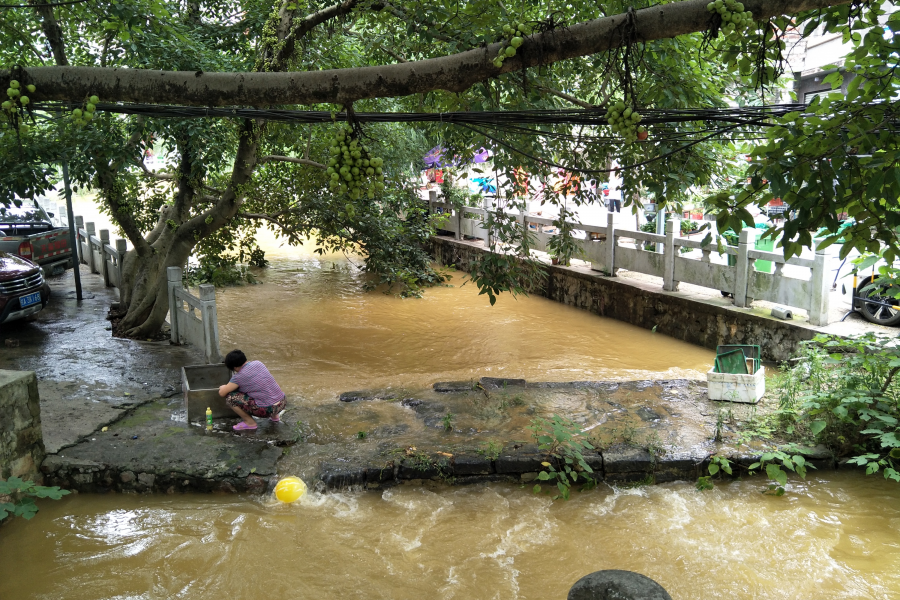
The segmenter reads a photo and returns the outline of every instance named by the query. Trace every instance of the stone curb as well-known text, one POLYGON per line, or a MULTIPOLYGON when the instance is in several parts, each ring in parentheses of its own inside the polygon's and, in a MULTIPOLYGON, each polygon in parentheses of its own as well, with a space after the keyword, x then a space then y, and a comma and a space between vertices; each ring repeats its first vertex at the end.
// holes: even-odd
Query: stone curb
POLYGON ((174 471, 164 471, 152 472, 130 470, 124 467, 117 467, 86 460, 67 459, 54 455, 46 458, 41 466, 41 470, 45 477, 45 485, 56 486, 81 493, 102 493, 109 492, 132 493, 166 493, 170 494, 178 492, 263 493, 277 478, 273 475, 258 475, 254 473, 238 474, 206 478, 174 471))
MULTIPOLYGON (((407 482, 435 481, 456 485, 501 481, 527 483, 535 480, 548 457, 538 453, 531 444, 520 449, 503 452, 494 459, 478 454, 458 454, 448 458, 442 455, 431 454, 387 462, 383 465, 355 465, 351 463, 325 463, 318 475, 326 490, 334 491, 350 488, 378 489, 407 482)), ((678 481, 695 481, 706 472, 709 457, 671 456, 653 456, 645 449, 621 444, 583 456, 594 472, 592 479, 612 485, 626 485, 640 483, 654 484, 678 481)), ((818 447, 804 450, 809 462, 821 471, 839 467, 832 458, 825 457, 826 450, 818 447)), ((739 455, 728 458, 736 465, 746 467, 759 460, 759 455, 739 455)), ((735 469, 735 477, 741 474, 735 469)))

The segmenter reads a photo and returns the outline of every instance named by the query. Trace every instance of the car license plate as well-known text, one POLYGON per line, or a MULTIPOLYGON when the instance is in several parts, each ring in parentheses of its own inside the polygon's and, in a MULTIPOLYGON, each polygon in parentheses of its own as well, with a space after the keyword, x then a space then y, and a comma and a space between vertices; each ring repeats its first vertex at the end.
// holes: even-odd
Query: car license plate
POLYGON ((21 309, 38 303, 41 301, 41 296, 39 292, 26 295, 19 298, 21 309))

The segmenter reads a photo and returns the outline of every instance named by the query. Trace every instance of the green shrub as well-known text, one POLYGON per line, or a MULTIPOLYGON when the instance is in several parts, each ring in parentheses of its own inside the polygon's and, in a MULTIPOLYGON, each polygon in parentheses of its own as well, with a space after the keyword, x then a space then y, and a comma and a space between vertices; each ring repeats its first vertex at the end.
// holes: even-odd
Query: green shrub
POLYGON ((20 516, 29 521, 39 511, 34 499, 39 498, 59 499, 64 496, 71 493, 67 490, 62 490, 57 487, 51 487, 39 486, 30 481, 25 481, 17 477, 11 477, 5 481, 0 481, 0 497, 8 497, 10 501, 0 502, 0 522, 10 516, 20 516))
POLYGON ((885 477, 900 482, 900 438, 900 378, 895 377, 900 370, 900 349, 895 338, 871 333, 846 338, 830 335, 820 335, 805 344, 797 364, 784 372, 776 387, 780 403, 780 415, 788 432, 791 426, 796 426, 795 435, 807 435, 812 441, 827 444, 838 457, 851 456, 849 463, 865 467, 868 475, 882 470, 885 477))
MULTIPOLYGON (((546 453, 548 460, 542 463, 543 469, 538 475, 537 480, 550 483, 555 482, 558 493, 552 498, 569 500, 571 486, 581 478, 587 487, 592 487, 593 481, 588 474, 594 472, 585 460, 582 451, 595 449, 582 435, 579 427, 571 420, 555 415, 550 420, 539 418, 534 419, 528 428, 542 451, 546 453)), ((534 494, 543 491, 539 482, 533 487, 534 494)))

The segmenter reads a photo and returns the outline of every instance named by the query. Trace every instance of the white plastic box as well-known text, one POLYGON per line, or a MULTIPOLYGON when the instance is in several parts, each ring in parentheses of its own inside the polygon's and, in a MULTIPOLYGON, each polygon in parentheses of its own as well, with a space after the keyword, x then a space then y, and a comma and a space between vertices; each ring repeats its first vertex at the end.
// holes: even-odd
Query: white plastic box
POLYGON ((740 374, 718 373, 712 369, 707 373, 708 389, 708 399, 713 400, 752 404, 758 403, 765 391, 765 368, 761 366, 754 374, 740 374))

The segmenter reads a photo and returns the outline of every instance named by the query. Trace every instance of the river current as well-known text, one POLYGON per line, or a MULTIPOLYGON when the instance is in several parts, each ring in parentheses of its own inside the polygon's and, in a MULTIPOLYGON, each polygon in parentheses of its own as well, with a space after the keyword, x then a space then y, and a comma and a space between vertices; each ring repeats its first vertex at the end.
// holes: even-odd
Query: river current
MULTIPOLYGON (((153 600, 166 598, 254 600, 268 598, 498 599, 563 599, 574 581, 596 569, 632 569, 657 580, 677 599, 888 599, 900 596, 900 486, 859 472, 812 473, 806 481, 792 479, 785 497, 764 496, 762 478, 735 481, 701 493, 689 482, 620 489, 604 486, 557 503, 517 485, 503 483, 455 487, 401 486, 373 492, 310 494, 291 506, 252 496, 73 495, 57 502, 44 502, 34 521, 17 520, 0 528, 0 600, 38 599, 153 600)), ((546 381, 701 377, 712 359, 712 352, 539 298, 502 298, 494 308, 456 273, 450 287, 429 290, 422 300, 361 291, 364 278, 352 258, 279 250, 270 239, 272 267, 259 276, 264 284, 218 291, 218 308, 223 352, 236 346, 267 364, 290 397, 314 404, 334 402, 341 391, 377 388, 424 388, 439 380, 465 380, 487 375, 546 381)))

